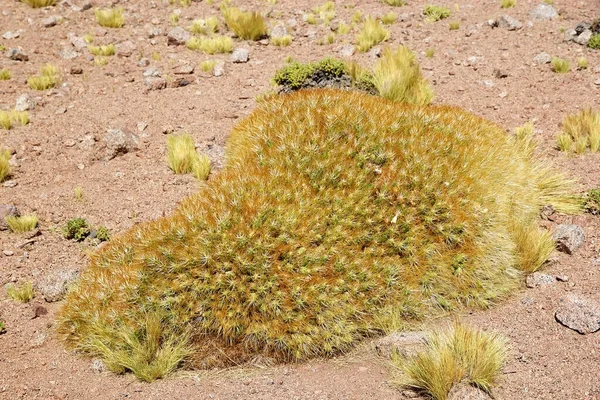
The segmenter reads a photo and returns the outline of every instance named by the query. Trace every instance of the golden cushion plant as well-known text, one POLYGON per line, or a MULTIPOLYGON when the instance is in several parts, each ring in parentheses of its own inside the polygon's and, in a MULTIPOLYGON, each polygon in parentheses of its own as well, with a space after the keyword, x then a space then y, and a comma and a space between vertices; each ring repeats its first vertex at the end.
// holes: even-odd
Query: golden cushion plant
MULTIPOLYGON (((183 201, 171 216, 137 226, 113 240, 96 254, 69 295, 59 317, 58 331, 70 346, 113 361, 120 356, 136 355, 147 336, 153 338, 144 362, 157 363, 180 342, 191 365, 206 367, 242 362, 260 354, 278 360, 298 360, 342 352, 364 337, 411 324, 414 320, 464 306, 486 306, 518 285, 523 272, 537 269, 552 249, 552 239, 537 227, 536 218, 541 207, 549 203, 564 211, 577 209, 578 203, 569 194, 569 182, 531 156, 531 140, 507 135, 502 128, 455 107, 418 107, 352 91, 312 90, 268 98, 234 129, 229 140, 226 167, 194 195, 183 201)), ((133 369, 125 362, 110 362, 114 371, 133 369)))

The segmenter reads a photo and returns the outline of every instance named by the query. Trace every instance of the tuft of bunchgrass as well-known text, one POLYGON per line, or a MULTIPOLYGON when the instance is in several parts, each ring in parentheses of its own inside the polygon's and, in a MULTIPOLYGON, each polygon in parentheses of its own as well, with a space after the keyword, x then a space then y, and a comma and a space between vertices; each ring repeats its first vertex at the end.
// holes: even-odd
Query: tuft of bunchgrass
POLYGON ((427 17, 426 20, 430 22, 436 22, 443 19, 447 18, 452 14, 449 8, 443 6, 431 5, 426 5, 422 13, 427 17))
POLYGON ((406 46, 402 46, 395 50, 388 48, 384 49, 380 58, 373 67, 373 82, 380 95, 391 100, 401 102, 405 102, 417 105, 427 105, 433 100, 433 91, 421 74, 419 66, 415 59, 414 54, 406 46))
POLYGON ((600 189, 591 189, 587 194, 584 207, 587 212, 596 215, 600 215, 600 189))
POLYGON ((551 61, 551 65, 554 72, 559 73, 566 73, 570 71, 570 64, 568 60, 562 59, 557 57, 553 57, 551 61))
POLYGON ((317 62, 304 64, 296 61, 291 61, 286 65, 275 73, 273 81, 276 85, 283 86, 292 90, 296 90, 304 87, 311 77, 319 76, 323 78, 329 78, 333 79, 342 77, 346 72, 346 68, 343 61, 327 57, 317 62))
POLYGON ((336 15, 335 10, 335 3, 332 1, 327 1, 319 6, 314 7, 312 10, 314 14, 318 15, 321 20, 327 25, 334 19, 336 15))
POLYGON ((452 327, 445 330, 432 332, 427 340, 427 348, 413 357, 406 358, 396 354, 393 359, 398 371, 395 383, 421 392, 435 400, 445 400, 452 387, 460 382, 469 384, 489 393, 498 379, 501 369, 505 363, 507 352, 506 348, 507 340, 499 334, 484 331, 466 326, 455 322, 452 327))
POLYGON ((588 42, 587 46, 592 49, 600 49, 600 33, 596 33, 594 34, 593 34, 588 42))
POLYGON ((270 39, 270 43, 276 46, 284 47, 288 46, 292 43, 293 39, 291 35, 283 35, 285 36, 275 37, 271 37, 270 39))
POLYGON ((433 58, 435 54, 435 49, 431 48, 429 48, 425 50, 425 56, 428 58, 433 58))
POLYGON ((0 80, 9 80, 11 77, 12 76, 10 70, 3 68, 4 69, 0 69, 0 80))
POLYGON ((97 23, 101 26, 109 28, 121 28, 124 24, 125 20, 124 13, 124 9, 121 7, 114 8, 96 9, 94 10, 95 16, 97 23))
POLYGON ((389 25, 393 24, 396 20, 397 19, 397 15, 393 12, 389 12, 381 17, 381 22, 384 24, 389 25))
POLYGON ((88 45, 88 49, 91 54, 95 56, 111 56, 115 54, 115 48, 114 44, 110 44, 108 45, 104 45, 96 46, 88 45))
POLYGON ((60 78, 59 71, 57 67, 51 64, 47 64, 41 67, 39 75, 32 76, 27 79, 27 82, 30 88, 36 90, 46 90, 57 86, 60 82, 60 78))
POLYGON ((26 126, 29 122, 29 114, 25 111, 20 111, 12 110, 6 111, 0 110, 0 128, 8 130, 12 128, 14 123, 18 123, 22 126, 26 126))
POLYGON ((216 33, 218 30, 219 22, 217 17, 212 16, 206 19, 194 19, 191 25, 186 29, 195 34, 202 35, 210 35, 216 33))
POLYGON ((500 2, 501 8, 507 9, 505 8, 511 8, 515 6, 516 4, 516 0, 501 0, 500 2))
POLYGON ((456 21, 449 23, 449 30, 458 30, 460 27, 460 22, 456 21))
POLYGON ((52 6, 56 3, 57 0, 21 0, 21 2, 26 4, 33 8, 41 8, 45 7, 52 6))
POLYGON ((36 228, 38 224, 38 217, 32 213, 27 215, 19 216, 9 216, 5 217, 6 224, 11 231, 17 233, 21 233, 28 232, 36 228))
POLYGON ((402 6, 406 5, 406 0, 382 0, 383 2, 384 3, 391 6, 402 6))
MULTIPOLYGON (((284 362, 338 354, 351 348, 360 340, 394 326, 414 326, 420 318, 432 318, 466 307, 488 307, 520 286, 528 265, 522 265, 523 256, 515 247, 545 248, 536 241, 552 242, 550 238, 515 233, 538 229, 539 210, 549 203, 562 212, 581 208, 581 201, 573 195, 573 184, 531 153, 529 145, 497 125, 453 106, 412 106, 353 91, 315 89, 268 97, 259 102, 255 111, 236 126, 228 138, 226 163, 221 172, 180 204, 171 216, 138 225, 115 237, 94 255, 68 295, 58 316, 57 332, 69 345, 109 360, 131 342, 131 334, 143 339, 148 312, 155 310, 161 314, 161 330, 174 333, 175 342, 183 337, 177 329, 190 327, 194 357, 188 365, 208 368, 238 364, 260 355, 284 362), (101 344, 106 351, 97 353, 97 328, 114 330, 101 344)), ((470 365, 465 377, 482 388, 490 387, 496 358, 483 349, 470 365)), ((471 360, 470 347, 457 352, 465 360, 471 360)))
POLYGON ((357 46, 357 50, 360 52, 366 52, 376 45, 389 39, 390 35, 390 31, 386 28, 376 19, 371 17, 367 17, 361 30, 356 36, 357 46))
POLYGON ((220 36, 216 35, 211 37, 199 37, 201 38, 194 37, 187 41, 186 45, 188 49, 197 51, 199 50, 211 55, 219 53, 231 53, 233 49, 233 41, 230 37, 224 36, 220 36))
POLYGON ((8 285, 6 290, 7 294, 12 300, 17 301, 24 303, 27 303, 32 300, 35 296, 33 286, 31 282, 26 282, 18 286, 11 284, 8 285))
POLYGON ((167 161, 170 169, 177 174, 182 174, 191 173, 199 180, 206 180, 210 174, 211 166, 210 159, 205 155, 199 155, 196 150, 193 138, 188 132, 183 134, 171 135, 167 138, 167 161))
POLYGON ((217 62, 216 60, 203 60, 200 64, 200 66, 201 70, 207 73, 212 73, 214 70, 215 65, 216 67, 217 62))
POLYGON ((588 68, 589 67, 589 63, 587 58, 585 57, 581 57, 577 58, 577 63, 578 69, 583 70, 588 68))
POLYGON ((258 40, 264 37, 267 32, 267 26, 264 17, 258 12, 244 12, 235 7, 223 7, 222 12, 225 22, 229 29, 239 38, 245 40, 258 40))
POLYGON ((0 150, 0 182, 3 182, 6 178, 10 176, 11 170, 10 166, 9 161, 11 157, 11 152, 8 150, 0 150))
POLYGON ((557 137, 557 146, 559 150, 567 152, 572 151, 579 154, 584 152, 589 146, 590 152, 598 152, 600 149, 600 113, 595 111, 590 108, 586 108, 578 113, 569 115, 565 117, 562 123, 562 130, 557 137))
POLYGON ((203 154, 197 155, 197 156, 192 165, 192 173, 197 180, 203 181, 207 180, 210 174, 211 168, 211 162, 208 156, 203 154))

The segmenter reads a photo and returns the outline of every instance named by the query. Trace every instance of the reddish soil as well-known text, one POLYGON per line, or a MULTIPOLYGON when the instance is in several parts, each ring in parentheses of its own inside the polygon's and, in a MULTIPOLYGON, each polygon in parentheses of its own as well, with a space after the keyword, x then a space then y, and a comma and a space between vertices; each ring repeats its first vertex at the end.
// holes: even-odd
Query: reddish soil
MULTIPOLYGON (((90 246, 63 239, 61 229, 69 218, 84 217, 93 225, 104 225, 116 234, 136 224, 170 213, 181 199, 197 190, 198 184, 191 175, 174 175, 165 164, 166 131, 191 132, 201 151, 207 151, 218 166, 223 160, 223 146, 233 125, 255 108, 255 97, 271 89, 270 79, 288 55, 305 62, 337 54, 344 41, 354 42, 354 33, 339 37, 332 46, 315 43, 330 30, 324 25, 307 25, 301 15, 320 2, 280 0, 275 6, 263 1, 238 1, 234 4, 270 13, 270 24, 295 18, 294 41, 288 48, 236 40, 235 46, 250 49, 250 62, 234 65, 228 55, 207 56, 180 46, 167 46, 166 35, 148 39, 148 30, 159 27, 165 33, 171 29, 169 17, 176 8, 181 9, 180 26, 187 26, 192 19, 218 14, 218 6, 196 1, 189 7, 179 7, 166 1, 122 0, 127 16, 123 29, 103 29, 95 23, 93 10, 73 11, 67 0, 47 9, 32 9, 17 1, 1 0, 0 33, 21 31, 17 39, 0 39, 6 49, 20 47, 30 57, 28 62, 13 61, 0 54, 0 67, 12 70, 12 80, 0 81, 0 108, 13 108, 18 95, 27 93, 38 102, 28 126, 0 131, 0 148, 14 149, 13 187, 0 187, 0 204, 14 204, 22 213, 35 212, 40 218, 40 237, 20 248, 26 237, 0 230, 0 283, 36 281, 49 272, 68 267, 85 269, 90 246), (95 66, 84 49, 77 58, 66 60, 59 55, 63 49, 72 48, 68 35, 94 34, 97 44, 133 42, 135 49, 130 57, 110 57, 107 66, 95 66), (96 158, 100 141, 90 147, 87 134, 100 140, 108 129, 128 129, 141 137, 140 149, 105 162, 96 158), (183 63, 196 67, 189 86, 148 91, 138 61, 143 55, 166 76, 183 63), (25 81, 48 61, 60 67, 63 82, 58 88, 43 92, 30 91, 25 81), (203 59, 225 60, 225 74, 217 78, 201 71, 198 65, 203 59), (65 18, 58 26, 44 28, 42 21, 53 14, 65 18), (74 188, 83 188, 83 200, 75 199, 74 188), (69 74, 71 67, 82 67, 82 75, 69 74), (137 131, 140 121, 148 125, 143 132, 137 131)), ((393 8, 375 0, 356 2, 336 1, 337 20, 349 22, 357 8, 365 14, 408 13, 391 26, 391 45, 408 45, 416 54, 427 79, 433 84, 437 103, 455 104, 511 130, 529 120, 535 121, 542 155, 579 182, 579 191, 600 187, 600 154, 569 156, 554 150, 554 138, 565 115, 587 106, 600 107, 600 52, 563 41, 561 30, 600 15, 600 0, 554 0, 561 16, 549 21, 530 21, 529 12, 538 2, 518 0, 515 8, 502 10, 497 0, 458 0, 436 2, 453 8, 451 19, 427 24, 420 12, 428 1, 410 0, 405 7, 393 8), (555 74, 548 64, 538 65, 532 60, 541 51, 570 60, 573 69, 567 74, 555 74), (518 31, 488 27, 487 20, 507 13, 524 24, 518 31), (576 57, 587 56, 589 69, 576 71, 576 57), (460 30, 449 32, 448 21, 460 21, 460 30), (424 57, 427 48, 436 50, 433 58, 424 57), (498 79, 496 69, 509 76, 498 79)), ((45 303, 39 294, 30 304, 15 303, 0 289, 0 317, 7 329, 0 337, 0 399, 184 399, 403 399, 402 390, 391 385, 387 361, 375 356, 369 343, 338 359, 272 367, 252 367, 210 372, 183 372, 151 384, 139 383, 133 376, 94 372, 88 359, 67 351, 54 336, 53 319, 61 303, 45 303), (49 313, 32 319, 36 305, 45 306, 49 313)), ((586 232, 586 243, 572 256, 557 253, 557 261, 547 268, 547 273, 568 275, 569 281, 539 288, 522 290, 492 309, 461 316, 467 323, 503 333, 510 341, 509 359, 494 393, 497 399, 600 399, 600 332, 583 336, 558 324, 553 317, 560 298, 570 291, 600 301, 600 216, 561 216, 548 227, 564 221, 580 224, 586 232)), ((352 58, 368 66, 374 61, 370 54, 356 54, 352 58)), ((424 321, 425 327, 445 325, 448 321, 424 321)), ((94 6, 110 6, 110 1, 96 0, 94 6)))

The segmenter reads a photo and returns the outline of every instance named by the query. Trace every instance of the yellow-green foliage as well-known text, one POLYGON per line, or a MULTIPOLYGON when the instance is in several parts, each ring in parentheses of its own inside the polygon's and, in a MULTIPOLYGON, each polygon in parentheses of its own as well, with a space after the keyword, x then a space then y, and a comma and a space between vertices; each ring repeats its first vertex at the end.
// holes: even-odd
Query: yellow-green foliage
POLYGON ((17 287, 11 284, 7 287, 6 291, 8 296, 15 301, 19 301, 24 303, 28 303, 35 296, 33 286, 30 282, 26 282, 17 287))
POLYGON ((340 23, 338 27, 337 33, 341 35, 345 35, 351 32, 351 26, 347 24, 343 23, 340 23))
POLYGON ((351 18, 352 22, 356 23, 357 24, 361 22, 363 18, 363 15, 361 11, 359 10, 358 10, 354 12, 351 18))
POLYGON ((367 17, 365 21, 364 25, 361 31, 357 34, 356 38, 357 42, 357 49, 361 52, 365 52, 369 50, 374 46, 386 40, 390 37, 390 33, 388 29, 383 26, 377 19, 371 17, 367 17))
POLYGON ((600 113, 594 111, 590 108, 586 108, 578 113, 569 115, 564 118, 562 125, 562 131, 557 137, 557 146, 562 151, 573 151, 577 153, 582 153, 589 147, 592 152, 597 152, 600 148, 600 113))
POLYGON ((94 46, 88 45, 88 49, 90 53, 96 56, 111 56, 115 54, 115 47, 112 43, 108 45, 94 46))
POLYGON ((224 36, 213 36, 211 37, 199 37, 201 38, 194 37, 187 41, 186 44, 187 47, 192 50, 199 50, 204 52, 208 54, 225 53, 230 53, 233 49, 233 41, 230 37, 224 36))
POLYGON ((381 22, 387 25, 393 24, 396 20, 397 16, 396 15, 394 12, 390 12, 381 17, 381 22))
POLYGON ((515 6, 516 2, 516 0, 502 0, 500 1, 501 5, 501 8, 511 8, 515 6))
POLYGON ((11 231, 17 233, 21 233, 30 231, 36 228, 38 223, 38 219, 36 215, 30 214, 31 215, 15 216, 8 216, 5 218, 6 224, 11 231))
POLYGON ((33 8, 40 8, 44 7, 53 6, 56 2, 56 0, 22 0, 20 1, 28 5, 33 8))
POLYGON ((423 11, 423 15, 427 16, 427 20, 431 22, 435 22, 449 17, 451 13, 447 7, 432 5, 426 5, 423 11))
POLYGON ((345 62, 328 57, 320 61, 313 63, 307 63, 305 64, 290 60, 288 64, 276 72, 273 81, 275 84, 287 87, 294 90, 304 87, 309 79, 316 74, 320 75, 327 78, 338 78, 343 76, 346 72, 345 62))
POLYGON ((97 23, 101 26, 111 28, 121 28, 124 24, 125 19, 123 13, 124 11, 122 7, 108 9, 95 9, 95 16, 97 23))
POLYGON ((0 80, 9 80, 11 77, 11 73, 8 69, 4 68, 2 69, 0 69, 0 80))
POLYGON ((402 46, 397 49, 385 48, 380 59, 376 63, 373 69, 373 82, 380 95, 387 98, 395 101, 406 102, 418 105, 427 105, 433 100, 433 91, 421 74, 419 66, 413 53, 406 46, 402 46))
POLYGON ((201 62, 200 65, 201 70, 205 72, 210 73, 214 70, 214 68, 217 63, 217 61, 215 60, 205 60, 201 62))
POLYGON ((18 123, 23 126, 29 123, 29 114, 25 111, 20 111, 12 110, 6 111, 0 110, 0 127, 7 130, 12 128, 14 123, 18 123))
POLYGON ((381 0, 386 4, 387 4, 391 6, 401 6, 406 5, 406 0, 381 0))
POLYGON ((587 194, 584 207, 586 211, 592 214, 596 215, 600 215, 600 189, 591 189, 587 194))
POLYGON ((453 327, 445 331, 435 332, 427 339, 427 349, 408 359, 395 354, 394 361, 399 371, 405 374, 396 378, 396 383, 421 391, 435 400, 445 400, 452 387, 461 381, 479 388, 489 393, 496 382, 501 369, 506 359, 506 339, 497 334, 483 331, 456 323, 453 327))
POLYGON ((435 53, 435 49, 431 48, 429 48, 425 50, 425 55, 427 58, 431 58, 434 57, 435 53))
POLYGON ((565 60, 557 57, 553 57, 551 61, 551 65, 553 69, 554 72, 559 73, 566 73, 570 71, 570 64, 568 60, 565 60))
POLYGON ((196 179, 204 181, 207 180, 211 170, 211 162, 207 155, 202 154, 197 156, 194 160, 192 166, 192 173, 196 179))
POLYGON ((10 166, 9 162, 11 155, 10 151, 6 150, 0 150, 0 182, 3 182, 10 174, 10 166))
POLYGON ((179 21, 179 14, 175 13, 172 13, 169 18, 170 21, 172 26, 177 26, 177 25, 179 21))
POLYGON ((258 12, 243 12, 239 9, 234 7, 223 7, 222 11, 225 22, 229 29, 239 38, 245 40, 258 40, 265 36, 267 32, 267 27, 263 16, 258 12))
MULTIPOLYGON (((282 360, 297 360, 330 355, 346 350, 362 338, 382 331, 394 321, 412 322, 419 317, 430 317, 465 306, 490 306, 494 300, 521 285, 523 275, 515 243, 515 226, 526 231, 539 231, 535 219, 543 205, 552 204, 560 211, 578 210, 581 202, 572 196, 570 183, 523 150, 517 139, 498 126, 455 107, 432 106, 416 107, 352 91, 312 90, 265 98, 230 134, 225 167, 217 176, 180 204, 172 216, 139 225, 113 239, 93 256, 74 289, 68 295, 58 317, 57 330, 69 347, 81 349, 108 360, 130 346, 128 337, 145 329, 148 311, 162 314, 162 331, 191 330, 194 365, 206 367, 232 365, 260 355, 282 360)), ((469 371, 468 378, 484 386, 485 375, 469 371)))
POLYGON ((314 13, 319 15, 319 18, 324 21, 325 24, 329 24, 335 17, 335 3, 332 1, 328 1, 320 6, 313 8, 314 13))
POLYGON ((291 35, 283 35, 285 36, 276 37, 272 37, 270 40, 271 44, 276 45, 274 46, 279 46, 283 47, 288 46, 292 43, 293 39, 291 35))
POLYGON ((36 90, 45 90, 57 86, 60 82, 59 71, 57 67, 51 64, 47 64, 42 66, 39 75, 32 76, 27 79, 27 82, 30 88, 36 90))
POLYGON ((589 63, 587 58, 585 57, 578 57, 577 60, 578 69, 586 69, 589 67, 589 63))
POLYGON ((94 37, 93 35, 88 33, 89 34, 86 34, 82 37, 86 44, 90 44, 94 42, 94 37))
POLYGON ((451 22, 449 25, 449 30, 458 30, 460 27, 460 23, 456 21, 455 22, 451 22))
POLYGON ((303 20, 309 24, 313 25, 317 23, 317 21, 316 16, 312 13, 308 13, 303 15, 303 20))
POLYGON ((173 135, 169 135, 167 139, 167 159, 169 167, 177 174, 183 174, 191 172, 194 161, 197 157, 194 140, 190 134, 184 133, 185 134, 173 135))
POLYGON ((213 16, 206 19, 197 19, 193 20, 191 25, 187 29, 193 33, 198 34, 207 35, 215 33, 218 31, 219 22, 217 18, 213 16))

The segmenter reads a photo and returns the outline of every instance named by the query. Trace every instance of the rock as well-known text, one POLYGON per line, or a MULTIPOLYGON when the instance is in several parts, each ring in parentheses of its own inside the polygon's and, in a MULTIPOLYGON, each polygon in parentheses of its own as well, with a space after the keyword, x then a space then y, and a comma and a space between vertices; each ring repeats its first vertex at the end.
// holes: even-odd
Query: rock
POLYGON ((60 57, 66 60, 70 60, 76 58, 80 55, 77 51, 71 48, 66 48, 62 50, 61 50, 59 56, 60 54, 60 57))
POLYGON ((575 29, 568 29, 564 32, 563 41, 568 42, 574 40, 578 35, 575 29))
POLYGON ((79 37, 72 33, 68 33, 68 37, 72 45, 79 51, 80 51, 87 48, 87 44, 83 38, 79 37))
POLYGON ((574 42, 584 46, 588 46, 587 45, 593 34, 593 32, 589 29, 587 29, 573 39, 574 42))
POLYGON ((9 229, 5 221, 5 218, 11 216, 16 216, 16 217, 20 216, 20 214, 16 207, 13 205, 0 204, 0 230, 5 230, 9 229))
POLYGON ((527 296, 522 299, 521 300, 521 304, 526 305, 524 306, 529 306, 535 303, 535 299, 531 297, 527 296))
MULTIPOLYGON (((138 149, 139 147, 139 140, 137 136, 130 132, 117 129, 109 129, 102 140, 106 150, 105 160, 110 160, 120 155, 125 154, 138 149)), ((161 78, 153 78, 157 80, 161 78)), ((166 87, 166 80, 165 85, 166 87)))
POLYGON ((549 54, 545 52, 541 52, 534 58, 534 62, 538 64, 548 64, 551 62, 552 58, 549 54))
POLYGON ((354 45, 350 44, 344 44, 339 51, 339 55, 342 57, 350 57, 354 55, 356 50, 354 45))
POLYGON ((469 385, 464 383, 459 383, 454 385, 448 394, 447 400, 491 400, 492 398, 488 394, 474 386, 469 385))
POLYGON ((148 126, 149 125, 145 122, 141 122, 137 123, 137 129, 139 132, 143 132, 148 126))
POLYGON ((142 58, 138 61, 137 66, 140 67, 146 67, 150 65, 150 61, 146 58, 142 58))
POLYGON ((214 67, 212 72, 213 74, 213 76, 218 77, 223 75, 224 73, 224 66, 225 66, 224 62, 221 61, 216 63, 214 67))
POLYGON ((22 94, 17 98, 15 106, 15 110, 18 111, 25 111, 34 110, 36 104, 34 100, 27 94, 22 94))
POLYGON ((19 30, 14 32, 10 31, 5 32, 2 36, 3 39, 9 40, 19 38, 21 33, 21 30, 19 30))
POLYGON ((290 34, 289 33, 288 30, 285 24, 281 23, 279 23, 272 28, 270 32, 270 37, 273 38, 280 38, 290 34))
POLYGON ((82 67, 78 66, 72 66, 70 70, 70 74, 75 75, 79 75, 83 73, 83 71, 82 67))
POLYGON ((582 334, 592 333, 600 330, 600 303, 590 299, 577 296, 578 295, 570 294, 560 300, 560 304, 555 313, 555 317, 558 322, 565 326, 582 334))
POLYGON ((585 234, 583 228, 577 225, 569 224, 560 224, 557 228, 553 235, 553 239, 556 241, 556 246, 559 251, 566 253, 571 255, 577 249, 585 242, 585 234))
POLYGON ((163 36, 164 33, 163 33, 162 29, 161 29, 157 27, 153 27, 155 28, 151 28, 148 32, 148 38, 150 38, 151 39, 159 36, 163 36))
POLYGON ((143 76, 146 77, 159 77, 161 76, 161 72, 155 67, 150 67, 143 72, 143 76))
POLYGON ((511 31, 517 30, 522 28, 522 23, 516 19, 508 15, 503 15, 495 22, 497 22, 497 26, 500 27, 505 28, 511 31))
POLYGON ((99 373, 105 372, 107 370, 106 366, 102 360, 98 359, 94 359, 91 361, 91 365, 90 367, 94 372, 99 373))
POLYGON ((406 357, 416 354, 426 343, 426 337, 424 332, 418 331, 412 332, 395 332, 375 341, 374 346, 375 350, 379 355, 387 358, 391 357, 394 352, 397 352, 406 357))
POLYGON ((554 276, 538 272, 534 272, 526 277, 526 286, 529 288, 533 288, 546 285, 550 285, 556 283, 556 279, 554 276))
POLYGON ((530 12, 530 17, 535 20, 547 20, 552 19, 558 16, 557 12, 552 5, 545 4, 541 4, 536 7, 530 12))
POLYGON ((184 45, 191 37, 190 33, 181 27, 175 27, 168 33, 167 38, 167 45, 184 45))
POLYGON ((184 75, 193 74, 194 72, 194 67, 191 65, 183 65, 176 68, 173 73, 176 75, 184 75))
POLYGON ((62 21, 62 17, 60 16, 50 16, 42 21, 43 26, 47 28, 56 26, 56 25, 62 21))
POLYGON ((14 255, 14 251, 8 250, 3 250, 2 253, 6 256, 8 257, 14 255))
POLYGON ((244 63, 248 62, 249 58, 249 53, 248 49, 242 48, 237 48, 232 52, 231 57, 231 61, 234 63, 244 63))
POLYGON ((32 310, 32 319, 39 318, 37 317, 43 316, 48 314, 48 312, 46 308, 38 304, 39 305, 35 305, 32 310))
POLYGON ((168 86, 172 88, 174 88, 183 87, 191 84, 191 82, 188 78, 184 77, 179 77, 169 82, 168 86))
POLYGON ((43 276, 37 285, 39 291, 47 302, 53 302, 62 300, 67 291, 69 285, 73 283, 79 275, 79 271, 75 269, 63 269, 61 270, 53 271, 47 275, 43 276))
POLYGON ((368 53, 369 57, 375 59, 380 57, 382 52, 382 48, 379 46, 374 46, 368 53))
POLYGON ((553 217, 556 211, 552 205, 548 203, 548 205, 543 206, 540 212, 540 217, 545 220, 553 221, 555 218, 553 217))
POLYGON ((14 180, 8 180, 4 182, 3 182, 2 186, 5 187, 12 188, 17 186, 18 184, 18 182, 14 180))
POLYGON ((503 79, 508 77, 509 76, 508 72, 499 69, 495 69, 494 72, 494 76, 499 79, 503 79))
POLYGON ((161 90, 166 88, 167 86, 167 82, 165 78, 157 77, 149 77, 145 79, 145 85, 147 86, 148 90, 161 90))
POLYGON ((119 57, 130 57, 136 49, 136 47, 134 43, 130 41, 126 41, 121 43, 116 46, 116 55, 119 57))
POLYGON ((29 60, 29 58, 27 54, 26 54, 20 49, 10 48, 6 53, 6 57, 10 59, 11 60, 25 62, 29 60))

